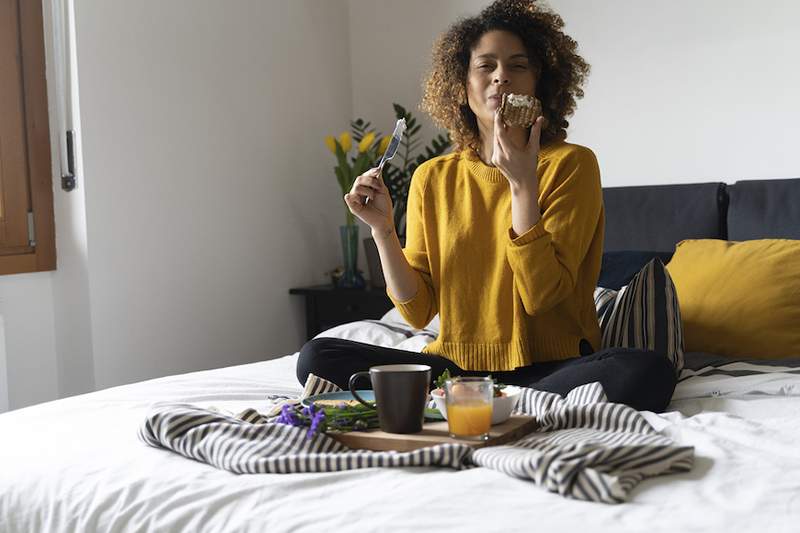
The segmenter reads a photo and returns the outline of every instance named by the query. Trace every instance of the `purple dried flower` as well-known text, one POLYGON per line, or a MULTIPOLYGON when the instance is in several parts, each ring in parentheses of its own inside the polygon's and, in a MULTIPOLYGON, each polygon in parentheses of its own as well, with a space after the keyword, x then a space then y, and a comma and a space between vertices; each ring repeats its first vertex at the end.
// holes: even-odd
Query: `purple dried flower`
POLYGON ((294 407, 288 404, 284 404, 281 410, 281 413, 279 417, 276 421, 276 423, 286 424, 292 426, 299 427, 303 426, 303 422, 297 417, 296 412, 294 407))
POLYGON ((309 412, 311 419, 310 427, 307 433, 307 438, 312 438, 318 431, 325 420, 325 414, 324 410, 320 409, 315 413, 312 407, 309 412))

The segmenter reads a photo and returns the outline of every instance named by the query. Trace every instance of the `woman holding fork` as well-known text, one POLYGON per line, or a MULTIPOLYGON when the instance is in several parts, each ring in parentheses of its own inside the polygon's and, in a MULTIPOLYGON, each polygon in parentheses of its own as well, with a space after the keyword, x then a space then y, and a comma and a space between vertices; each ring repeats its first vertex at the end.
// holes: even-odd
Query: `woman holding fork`
POLYGON ((664 411, 676 384, 675 370, 664 354, 617 348, 600 351, 600 332, 593 297, 602 259, 604 216, 599 168, 591 149, 565 142, 568 121, 590 67, 576 52, 576 42, 562 32, 563 20, 533 0, 498 0, 474 17, 462 19, 449 28, 434 45, 432 69, 426 81, 423 108, 437 124, 449 130, 456 149, 419 166, 412 179, 408 198, 406 246, 402 248, 394 228, 390 195, 376 168, 359 176, 344 199, 350 211, 370 227, 380 254, 388 295, 408 324, 423 329, 438 313, 441 326, 438 338, 419 353, 330 338, 316 338, 302 347, 296 371, 302 384, 310 372, 346 389, 350 374, 383 364, 418 363, 431 365, 433 378, 449 368, 451 375, 491 375, 502 383, 527 386, 564 395, 577 386, 599 380, 610 401, 624 403, 641 410, 664 411), (504 94, 528 95, 540 99, 544 113, 529 128, 505 125, 499 109, 504 94))

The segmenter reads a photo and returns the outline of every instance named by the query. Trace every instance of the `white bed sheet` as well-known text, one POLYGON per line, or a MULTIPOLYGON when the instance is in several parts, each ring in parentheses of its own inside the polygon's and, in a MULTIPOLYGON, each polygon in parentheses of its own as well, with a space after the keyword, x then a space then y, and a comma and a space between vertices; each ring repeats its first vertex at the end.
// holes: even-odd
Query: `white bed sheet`
POLYGON ((328 474, 252 475, 238 476, 141 443, 135 434, 147 411, 155 402, 186 402, 236 411, 249 407, 266 410, 268 394, 298 394, 301 389, 293 373, 297 353, 276 360, 162 378, 42 404, 0 415, 0 529, 3 533, 118 531, 438 531, 696 531, 797 531, 800 518, 800 410, 800 376, 784 376, 788 386, 770 394, 748 394, 757 388, 750 382, 724 397, 705 397, 697 387, 671 405, 672 413, 647 415, 652 424, 679 443, 696 446, 696 465, 691 473, 647 479, 634 489, 628 504, 610 505, 569 500, 501 473, 479 468, 461 471, 428 468, 370 469, 328 474))

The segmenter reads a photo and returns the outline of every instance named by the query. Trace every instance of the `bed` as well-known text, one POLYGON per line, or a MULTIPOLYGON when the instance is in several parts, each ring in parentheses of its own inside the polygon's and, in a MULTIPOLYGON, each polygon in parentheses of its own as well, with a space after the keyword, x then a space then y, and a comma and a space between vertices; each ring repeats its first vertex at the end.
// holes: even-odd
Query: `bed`
MULTIPOLYGON (((235 413, 249 407, 266 412, 281 396, 296 396, 302 391, 294 373, 296 353, 263 362, 165 377, 33 406, 0 415, 0 531, 5 533, 97 531, 468 531, 590 530, 595 531, 797 531, 800 515, 800 359, 761 361, 735 360, 704 353, 686 353, 686 365, 666 414, 644 413, 653 427, 679 444, 695 446, 695 463, 691 472, 646 479, 633 490, 627 503, 612 505, 571 500, 489 469, 375 468, 320 474, 236 475, 142 443, 136 434, 149 410, 158 403, 181 402, 235 413)), ((637 241, 643 235, 629 232, 631 211, 625 211, 626 222, 609 218, 609 228, 623 228, 608 242, 607 249, 666 249, 682 238, 714 235, 724 239, 737 224, 751 231, 755 223, 767 229, 768 235, 753 233, 748 239, 799 229, 796 207, 789 207, 771 222, 772 209, 748 224, 730 223, 731 208, 765 196, 759 192, 740 195, 722 184, 697 184, 698 190, 681 186, 671 189, 629 188, 606 190, 606 207, 639 205, 642 216, 656 217, 641 195, 652 197, 660 209, 674 200, 677 204, 664 212, 681 220, 682 227, 657 231, 641 221, 638 228, 665 242, 637 241)), ((394 309, 379 319, 344 324, 320 334, 419 351, 436 336, 436 320, 422 330, 411 329, 394 309)), ((800 190, 799 180, 781 180, 776 194, 780 201, 800 190)))

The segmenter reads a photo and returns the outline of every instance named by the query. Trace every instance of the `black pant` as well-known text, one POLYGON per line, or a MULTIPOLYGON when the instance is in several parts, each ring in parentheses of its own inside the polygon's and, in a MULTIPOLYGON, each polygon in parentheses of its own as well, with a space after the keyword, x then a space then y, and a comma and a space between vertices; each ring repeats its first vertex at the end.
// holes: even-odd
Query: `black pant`
MULTIPOLYGON (((670 362, 664 355, 654 352, 620 348, 612 348, 595 353, 560 361, 542 362, 510 371, 490 372, 500 383, 530 387, 540 390, 557 393, 563 396, 575 387, 596 381, 602 383, 609 401, 628 405, 638 410, 663 412, 669 403, 676 384, 676 375, 670 362)), ((318 338, 308 342, 302 347, 296 369, 298 380, 304 384, 310 372, 346 390, 350 376, 356 372, 367 370, 372 366, 387 364, 405 364, 412 363, 430 365, 433 380, 448 368, 452 375, 488 375, 488 371, 465 371, 446 358, 436 355, 400 350, 334 338, 318 338)))

